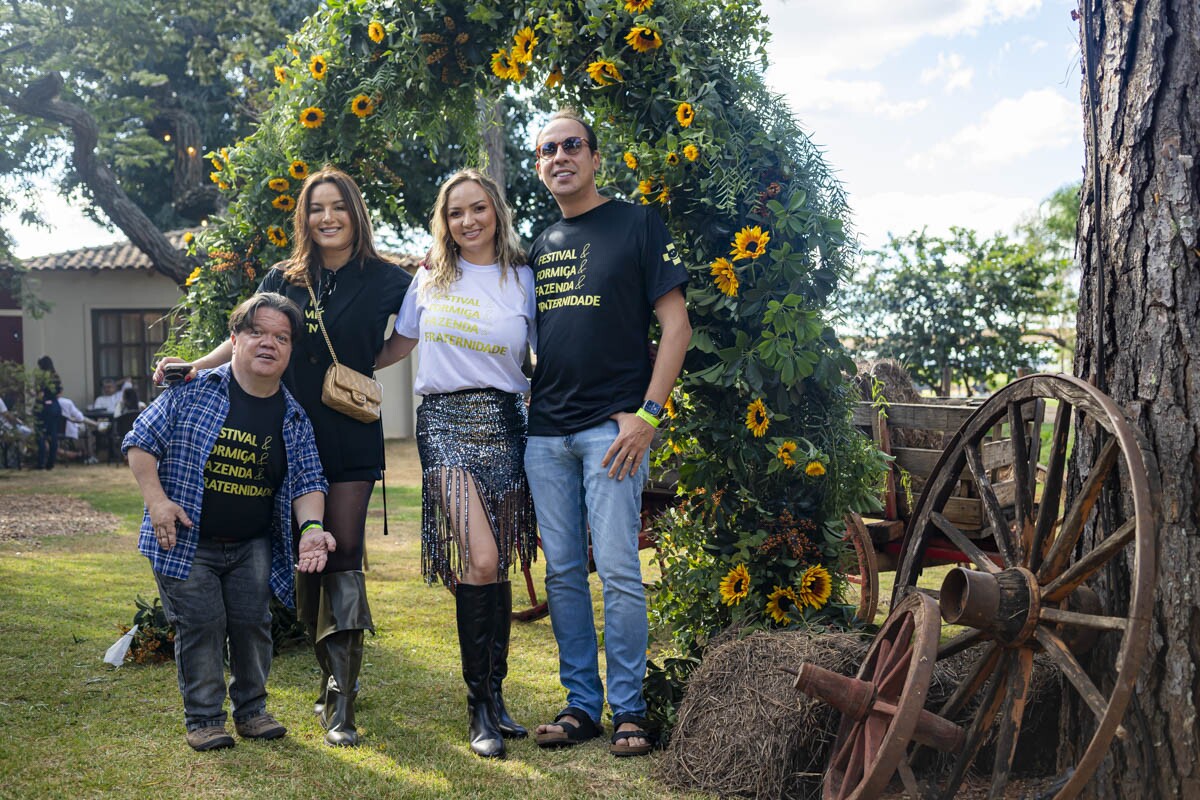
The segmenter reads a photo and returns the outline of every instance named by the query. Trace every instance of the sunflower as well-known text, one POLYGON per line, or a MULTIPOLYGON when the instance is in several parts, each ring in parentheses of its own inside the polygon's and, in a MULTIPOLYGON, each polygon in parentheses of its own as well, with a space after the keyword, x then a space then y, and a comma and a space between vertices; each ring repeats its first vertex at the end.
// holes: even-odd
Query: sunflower
POLYGON ((375 102, 373 99, 364 94, 360 94, 351 101, 351 109, 355 116, 361 119, 371 115, 376 109, 375 102))
POLYGON ((231 186, 223 180, 218 180, 217 183, 218 189, 224 191, 228 190, 231 186))
POLYGON ((314 129, 320 127, 325 119, 325 112, 316 106, 303 109, 300 114, 299 121, 305 128, 314 129))
POLYGON ((737 295, 739 283, 733 264, 727 259, 722 257, 713 262, 710 269, 710 273, 713 277, 719 290, 726 295, 732 297, 737 295))
POLYGON ((373 42, 378 43, 382 42, 385 35, 385 30, 383 25, 378 21, 371 21, 368 26, 368 36, 373 42))
POLYGON ((822 462, 813 460, 808 463, 805 468, 806 475, 813 477, 820 477, 826 474, 826 469, 822 462))
POLYGON ((815 609, 821 608, 828 602, 832 588, 832 582, 830 574, 823 565, 815 565, 807 568, 800 578, 798 595, 800 603, 815 609))
POLYGON ((746 418, 746 427, 752 432, 755 437, 761 437, 765 435, 770 423, 767 410, 761 398, 756 398, 748 407, 746 418))
POLYGON ((678 414, 673 396, 669 395, 664 405, 664 411, 671 420, 677 418, 678 414))
POLYGON ((519 55, 515 48, 509 55, 508 59, 509 79, 515 81, 519 81, 523 80, 527 73, 529 68, 528 62, 520 60, 519 55))
POLYGON ((795 442, 789 440, 782 443, 777 451, 776 456, 789 469, 795 466, 796 462, 792 455, 798 447, 795 442))
POLYGON ((747 226, 736 234, 731 253, 736 260, 748 258, 757 259, 765 252, 765 248, 770 239, 769 233, 763 231, 760 226, 751 227, 747 226))
POLYGON ((668 166, 677 166, 679 163, 679 154, 673 151, 667 154, 665 159, 668 166))
POLYGON ((200 278, 202 273, 202 269, 198 266, 191 272, 185 281, 185 286, 190 286, 197 282, 200 278))
POLYGON ((273 178, 268 181, 268 187, 273 191, 279 193, 287 191, 290 187, 290 184, 288 180, 284 178, 273 178))
POLYGON ((668 186, 664 185, 656 199, 658 203, 665 205, 670 201, 670 190, 668 186))
POLYGON ((623 81, 623 77, 614 63, 606 60, 601 59, 590 63, 586 69, 587 73, 598 86, 607 86, 613 83, 623 81))
POLYGON ((327 71, 327 63, 323 55, 317 54, 311 58, 309 65, 309 70, 313 78, 319 80, 323 80, 327 71))
POLYGON ((739 564, 728 572, 726 576, 720 581, 719 590, 722 602, 730 606, 737 605, 748 596, 750 585, 750 574, 744 564, 739 564))
POLYGON ((653 5, 654 0, 626 0, 625 5, 625 10, 632 14, 646 13, 653 5))
POLYGON ((291 212, 296 207, 296 202, 294 198, 286 194, 281 194, 272 201, 272 206, 280 210, 287 212, 291 212))
POLYGON ((653 179, 648 179, 639 180, 638 188, 637 190, 640 195, 646 196, 653 192, 653 179))
POLYGON ((496 76, 508 80, 519 81, 525 76, 527 68, 526 64, 519 60, 519 55, 515 49, 511 54, 505 49, 498 50, 492 54, 491 69, 496 76))
POLYGON ((625 37, 625 42, 633 48, 636 52, 643 53, 656 49, 662 46, 662 38, 657 32, 650 28, 639 26, 634 26, 625 37))
POLYGON ((274 76, 278 83, 282 83, 286 81, 288 76, 286 69, 282 66, 276 65, 274 68, 274 76))
POLYGON ((625 163, 629 169, 636 170, 638 166, 637 158, 630 152, 626 151, 623 157, 625 163))
POLYGON ((210 163, 213 169, 219 171, 223 169, 223 165, 219 156, 215 155, 210 156, 210 163))
POLYGON ((521 63, 530 63, 532 60, 532 48, 537 45, 539 41, 530 27, 525 27, 518 31, 516 35, 513 37, 514 43, 512 50, 512 58, 521 63))
POLYGON ((698 148, 693 144, 689 144, 684 147, 683 152, 684 156, 690 161, 696 161, 700 153, 698 148))
POLYGON ((693 108, 689 102, 683 102, 678 105, 676 112, 676 117, 681 127, 689 127, 692 123, 695 113, 693 108))
POLYGON ((799 601, 795 592, 791 587, 785 588, 776 585, 768 597, 765 609, 767 614, 777 623, 782 624, 793 621, 789 614, 789 610, 799 608, 799 601))
POLYGON ((269 226, 267 230, 267 238, 275 246, 282 248, 286 246, 288 242, 286 234, 283 229, 277 226, 269 226))
POLYGON ((564 76, 560 68, 555 67, 547 77, 544 83, 546 88, 553 88, 563 83, 564 76))
POLYGON ((182 239, 184 244, 190 246, 194 240, 195 236, 191 231, 186 231, 183 235, 182 239))
POLYGON ((219 172, 214 171, 210 173, 210 180, 214 183, 218 183, 222 182, 222 178, 219 172))
POLYGON ((298 180, 302 180, 306 178, 308 174, 308 166, 304 161, 298 160, 291 161, 289 168, 289 174, 294 178, 298 180))

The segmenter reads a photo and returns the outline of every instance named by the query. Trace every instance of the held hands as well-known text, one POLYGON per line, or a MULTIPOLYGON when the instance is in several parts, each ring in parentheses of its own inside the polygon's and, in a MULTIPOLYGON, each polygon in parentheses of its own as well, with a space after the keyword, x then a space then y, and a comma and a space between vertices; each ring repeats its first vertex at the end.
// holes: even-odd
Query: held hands
MULTIPOLYGON (((153 382, 157 385, 163 385, 165 377, 164 368, 171 364, 183 364, 188 363, 183 359, 172 356, 167 356, 160 359, 155 368, 153 375, 153 382)), ((195 377, 197 368, 193 367, 186 377, 186 380, 190 380, 195 377)))
POLYGON ((653 441, 656 429, 633 413, 619 412, 609 417, 618 423, 619 433, 607 451, 601 463, 601 467, 609 467, 608 477, 622 480, 632 474, 638 467, 653 441))
POLYGON ((188 528, 192 527, 192 522, 180 506, 165 497, 148 508, 150 518, 157 541, 161 549, 170 551, 176 543, 176 523, 188 528))
POLYGON ((313 573, 322 571, 326 566, 328 554, 336 550, 336 541, 330 533, 317 526, 310 526, 301 537, 299 543, 299 554, 297 568, 300 572, 313 573))

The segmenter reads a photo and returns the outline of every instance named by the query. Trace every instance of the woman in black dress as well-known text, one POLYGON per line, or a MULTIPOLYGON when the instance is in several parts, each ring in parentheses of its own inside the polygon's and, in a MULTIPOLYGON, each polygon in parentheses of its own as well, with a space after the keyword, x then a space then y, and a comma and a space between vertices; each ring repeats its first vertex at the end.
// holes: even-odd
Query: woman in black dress
MULTIPOLYGON (((293 221, 293 251, 289 259, 272 267, 257 290, 277 292, 293 300, 305 313, 306 333, 296 345, 284 381, 311 419, 328 485, 324 525, 338 543, 323 573, 296 575, 296 614, 308 627, 323 676, 315 709, 327 731, 325 741, 332 745, 357 745, 354 708, 363 653, 364 630, 373 629, 362 568, 367 508, 375 481, 381 477, 383 450, 381 422, 362 423, 321 403, 323 377, 333 361, 310 300, 311 287, 338 361, 363 374, 373 375, 377 355, 383 347, 389 316, 399 308, 411 279, 400 267, 384 259, 375 249, 369 215, 359 188, 348 174, 328 166, 308 176, 300 191, 293 221)), ((211 368, 229 360, 231 348, 227 341, 193 363, 195 369, 211 368)), ((164 358, 154 376, 161 382, 162 366, 180 359, 164 358)))
POLYGON ((36 414, 39 423, 37 454, 37 469, 53 470, 55 464, 63 417, 58 397, 62 392, 62 385, 51 358, 43 355, 37 361, 37 366, 40 373, 37 378, 41 396, 36 414))

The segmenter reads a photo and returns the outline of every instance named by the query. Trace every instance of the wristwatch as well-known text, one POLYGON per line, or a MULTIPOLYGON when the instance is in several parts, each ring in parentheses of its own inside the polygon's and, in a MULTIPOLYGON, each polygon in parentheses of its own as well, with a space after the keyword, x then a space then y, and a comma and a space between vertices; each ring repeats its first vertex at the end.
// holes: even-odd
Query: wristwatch
POLYGON ((660 423, 663 412, 663 406, 652 400, 646 399, 641 407, 637 410, 636 415, 655 428, 658 428, 660 423))

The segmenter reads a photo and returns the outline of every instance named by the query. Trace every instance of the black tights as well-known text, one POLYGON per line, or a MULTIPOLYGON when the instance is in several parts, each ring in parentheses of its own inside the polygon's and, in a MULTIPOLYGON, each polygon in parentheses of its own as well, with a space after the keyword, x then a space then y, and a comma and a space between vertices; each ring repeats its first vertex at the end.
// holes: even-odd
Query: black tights
POLYGON ((335 552, 329 554, 324 573, 362 570, 366 519, 368 505, 374 485, 374 481, 349 481, 331 483, 326 497, 324 523, 326 530, 334 536, 337 544, 335 552))

